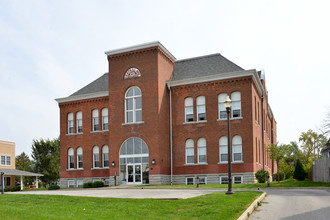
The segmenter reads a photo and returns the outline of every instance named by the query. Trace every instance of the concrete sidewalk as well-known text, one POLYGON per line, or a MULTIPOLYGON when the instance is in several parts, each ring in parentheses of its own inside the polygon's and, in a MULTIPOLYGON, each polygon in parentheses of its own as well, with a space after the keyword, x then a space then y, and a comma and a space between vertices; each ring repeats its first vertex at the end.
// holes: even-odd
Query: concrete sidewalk
POLYGON ((165 199, 185 199, 216 192, 227 191, 223 189, 210 190, 200 189, 154 189, 146 188, 148 189, 136 188, 99 188, 97 189, 76 189, 72 190, 68 189, 52 190, 37 190, 14 192, 6 193, 13 194, 27 194, 50 195, 55 195, 78 196, 97 197, 120 198, 142 198, 165 199))

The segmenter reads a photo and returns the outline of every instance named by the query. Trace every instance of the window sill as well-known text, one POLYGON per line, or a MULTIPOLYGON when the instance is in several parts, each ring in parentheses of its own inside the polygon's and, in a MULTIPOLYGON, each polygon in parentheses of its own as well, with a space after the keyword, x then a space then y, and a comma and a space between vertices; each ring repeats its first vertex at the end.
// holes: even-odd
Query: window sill
POLYGON ((201 121, 197 121, 187 122, 183 122, 184 126, 186 124, 193 124, 206 123, 207 121, 208 120, 205 120, 201 121))
MULTIPOLYGON (((231 164, 240 164, 244 163, 244 161, 232 161, 231 164)), ((228 164, 228 161, 224 162, 218 162, 218 164, 228 164)))
POLYGON ((108 132, 110 130, 99 130, 95 131, 91 131, 90 133, 99 133, 108 132))
POLYGON ((85 170, 83 168, 79 168, 75 169, 71 168, 72 169, 66 169, 66 171, 76 171, 85 170))
POLYGON ((122 123, 122 125, 131 125, 142 124, 145 122, 143 121, 139 122, 135 122, 127 123, 122 123))
POLYGON ((184 166, 195 166, 198 165, 196 166, 203 165, 208 165, 208 163, 192 163, 190 164, 184 164, 184 166))
POLYGON ((70 136, 81 135, 84 133, 82 132, 80 133, 74 133, 66 134, 66 136, 70 136))
POLYGON ((109 169, 109 167, 103 168, 104 167, 97 168, 99 167, 93 167, 95 168, 91 168, 91 170, 102 170, 109 169))
MULTIPOLYGON (((231 116, 230 120, 241 120, 244 118, 242 117, 238 117, 232 118, 231 116)), ((227 117, 226 119, 217 119, 217 121, 227 121, 227 117)))

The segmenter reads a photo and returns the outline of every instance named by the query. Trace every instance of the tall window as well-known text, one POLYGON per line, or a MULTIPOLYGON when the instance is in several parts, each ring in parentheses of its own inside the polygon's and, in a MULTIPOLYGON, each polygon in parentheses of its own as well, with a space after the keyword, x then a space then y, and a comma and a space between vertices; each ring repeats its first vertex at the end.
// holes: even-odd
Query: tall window
POLYGON ((241 93, 239 92, 234 92, 231 94, 232 106, 232 117, 234 118, 241 117, 241 93))
POLYGON ((109 167, 109 149, 107 145, 106 145, 102 147, 102 157, 103 167, 109 167))
POLYGON ((73 118, 73 113, 69 113, 68 116, 68 134, 70 134, 74 133, 74 124, 73 121, 74 123, 73 118))
POLYGON ((185 122, 192 122, 193 120, 193 98, 189 97, 185 99, 185 122))
POLYGON ((108 130, 108 108, 103 108, 102 111, 102 130, 108 130))
POLYGON ((6 161, 5 163, 6 160, 6 156, 1 156, 1 165, 6 165, 6 161))
POLYGON ((6 166, 10 166, 11 164, 11 156, 1 156, 1 165, 6 166))
POLYGON ((206 115, 205 100, 205 96, 200 96, 196 98, 197 106, 197 121, 201 121, 206 120, 206 115))
POLYGON ((224 105, 225 100, 227 96, 227 94, 225 93, 221 93, 220 95, 219 93, 218 99, 218 103, 219 119, 225 119, 227 118, 227 114, 226 109, 224 105))
POLYGON ((77 150, 77 169, 79 169, 83 168, 83 151, 81 147, 80 146, 77 150))
POLYGON ((69 148, 68 151, 68 169, 74 169, 74 152, 73 148, 69 148))
POLYGON ((97 146, 96 145, 93 149, 93 168, 98 168, 100 167, 99 156, 99 147, 97 146))
POLYGON ((228 138, 225 136, 224 136, 219 139, 219 146, 220 162, 228 162, 228 138))
POLYGON ((92 112, 92 123, 93 131, 98 131, 99 129, 99 114, 98 109, 94 109, 92 112))
POLYGON ((202 138, 198 139, 197 143, 198 149, 198 163, 206 163, 206 140, 205 138, 202 138))
POLYGON ((78 133, 82 133, 82 112, 77 112, 76 115, 76 125, 77 127, 76 126, 77 132, 78 133))
POLYGON ((242 161, 242 140, 241 136, 237 135, 235 136, 234 136, 232 140, 233 156, 233 162, 238 161, 242 161))
POLYGON ((194 162, 194 141, 192 139, 188 139, 185 144, 186 152, 186 164, 193 164, 194 162))
POLYGON ((142 120, 142 97, 141 90, 137 87, 132 87, 128 89, 125 96, 125 121, 126 123, 130 123, 141 122, 142 120))

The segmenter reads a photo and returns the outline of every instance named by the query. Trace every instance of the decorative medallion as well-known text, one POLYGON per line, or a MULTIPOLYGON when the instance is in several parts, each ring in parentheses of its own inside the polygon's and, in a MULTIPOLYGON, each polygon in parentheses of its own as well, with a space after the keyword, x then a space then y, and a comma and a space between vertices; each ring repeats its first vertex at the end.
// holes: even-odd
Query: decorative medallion
POLYGON ((141 77, 141 72, 136 68, 129 68, 126 72, 124 76, 124 79, 128 79, 133 78, 141 77))

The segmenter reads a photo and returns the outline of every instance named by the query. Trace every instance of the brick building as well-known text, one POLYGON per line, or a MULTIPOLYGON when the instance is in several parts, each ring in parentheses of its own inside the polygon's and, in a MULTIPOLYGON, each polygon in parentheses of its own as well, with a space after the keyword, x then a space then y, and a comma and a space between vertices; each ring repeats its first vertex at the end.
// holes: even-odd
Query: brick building
POLYGON ((227 183, 228 160, 227 145, 227 125, 224 101, 228 94, 232 101, 231 119, 232 161, 233 183, 250 183, 255 181, 254 173, 263 168, 271 173, 276 172, 276 167, 269 158, 265 148, 270 144, 276 142, 276 122, 268 102, 264 71, 245 70, 219 54, 215 54, 181 60, 177 60, 159 41, 105 52, 109 63, 109 71, 102 76, 68 97, 56 99, 60 108, 61 172, 61 186, 66 187, 79 187, 85 182, 101 180, 107 185, 113 185, 115 180, 117 184, 192 184, 198 176, 203 183, 227 183))

